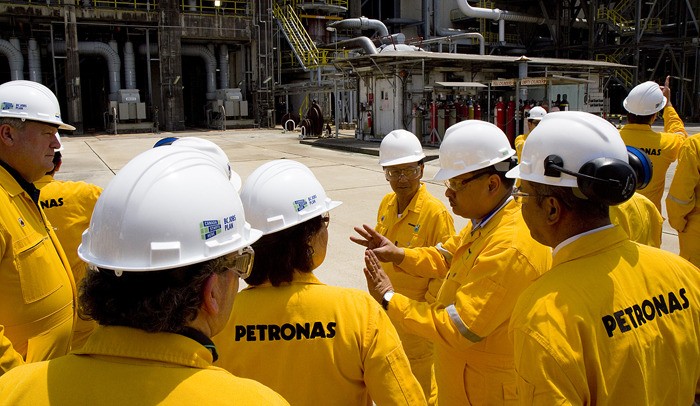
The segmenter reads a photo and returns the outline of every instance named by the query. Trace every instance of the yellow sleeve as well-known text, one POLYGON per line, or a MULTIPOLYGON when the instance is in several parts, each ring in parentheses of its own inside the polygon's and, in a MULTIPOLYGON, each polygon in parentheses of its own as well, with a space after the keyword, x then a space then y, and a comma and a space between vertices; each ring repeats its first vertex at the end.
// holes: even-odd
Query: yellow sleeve
POLYGON ((391 319, 408 331, 450 348, 463 349, 488 336, 497 328, 509 320, 516 301, 524 289, 531 284, 534 272, 528 272, 532 267, 527 259, 514 249, 495 249, 490 252, 485 251, 480 254, 479 259, 467 274, 474 275, 456 291, 455 303, 447 307, 411 300, 399 294, 395 294, 389 304, 388 312, 391 319), (508 268, 520 271, 510 273, 507 279, 500 279, 494 274, 502 274, 502 270, 508 268))
POLYGON ((684 124, 682 120, 677 113, 673 107, 666 107, 663 112, 664 126, 664 132, 671 133, 675 133, 680 134, 686 137, 689 136, 685 129, 684 124))
POLYGON ((403 261, 394 269, 398 269, 410 275, 427 278, 443 278, 447 272, 449 264, 441 251, 435 247, 420 247, 418 248, 404 249, 405 255, 403 261))
POLYGON ((670 225, 675 229, 680 232, 684 231, 687 223, 686 217, 697 205, 697 200, 696 191, 700 182, 700 135, 695 135, 686 141, 681 149, 678 162, 666 201, 666 206, 670 225))
POLYGON ((366 351, 363 362, 364 380, 373 401, 377 406, 388 405, 427 405, 421 386, 412 373, 408 359, 404 351, 397 333, 389 318, 379 306, 375 305, 371 307, 370 325, 368 329, 368 342, 365 347, 366 351))
POLYGON ((11 369, 25 363, 23 357, 19 353, 15 351, 12 344, 8 338, 4 334, 4 326, 0 324, 0 376, 11 369))

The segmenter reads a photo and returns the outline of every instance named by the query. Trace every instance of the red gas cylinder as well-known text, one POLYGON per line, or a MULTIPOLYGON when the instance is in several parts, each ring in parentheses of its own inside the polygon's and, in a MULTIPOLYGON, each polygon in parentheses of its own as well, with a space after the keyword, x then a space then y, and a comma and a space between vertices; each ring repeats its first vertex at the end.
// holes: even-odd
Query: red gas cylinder
POLYGON ((475 101, 473 106, 474 114, 474 119, 480 120, 481 118, 481 107, 478 101, 479 100, 475 101))
POLYGON ((459 116, 458 121, 467 120, 465 119, 469 119, 472 117, 469 117, 469 113, 471 106, 471 101, 469 101, 469 104, 465 103, 464 102, 460 104, 459 116))
POLYGON ((368 111, 367 114, 367 123, 368 127, 370 130, 371 131, 373 124, 372 115, 371 111, 368 111))
POLYGON ((505 105, 503 102, 502 97, 499 97, 498 101, 495 106, 494 111, 494 122, 501 130, 505 132, 506 122, 505 109, 505 105))

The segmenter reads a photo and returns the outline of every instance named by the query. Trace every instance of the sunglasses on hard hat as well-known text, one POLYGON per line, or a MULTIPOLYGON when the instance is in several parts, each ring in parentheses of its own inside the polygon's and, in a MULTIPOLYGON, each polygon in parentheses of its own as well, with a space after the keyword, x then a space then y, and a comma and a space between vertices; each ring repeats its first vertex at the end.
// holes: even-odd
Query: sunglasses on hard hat
POLYGON ((251 275, 254 258, 254 251, 252 247, 248 246, 226 256, 223 266, 231 270, 241 279, 246 279, 251 275))

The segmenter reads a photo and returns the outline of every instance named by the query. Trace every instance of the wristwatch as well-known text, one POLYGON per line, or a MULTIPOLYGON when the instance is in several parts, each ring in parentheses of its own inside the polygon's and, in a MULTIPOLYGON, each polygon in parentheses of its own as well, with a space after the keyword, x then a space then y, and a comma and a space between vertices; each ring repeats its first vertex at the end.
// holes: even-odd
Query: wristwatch
POLYGON ((389 302, 393 296, 395 292, 392 290, 388 290, 383 296, 382 300, 381 305, 384 310, 387 310, 389 302))

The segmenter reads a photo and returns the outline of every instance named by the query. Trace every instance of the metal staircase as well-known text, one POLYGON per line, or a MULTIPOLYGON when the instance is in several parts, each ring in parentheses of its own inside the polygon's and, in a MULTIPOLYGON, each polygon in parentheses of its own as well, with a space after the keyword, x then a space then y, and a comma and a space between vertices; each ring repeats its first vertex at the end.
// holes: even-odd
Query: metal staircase
POLYGON ((292 6, 288 4, 281 6, 275 3, 273 6, 273 13, 278 25, 291 47, 298 62, 305 71, 319 67, 320 63, 320 57, 318 49, 306 30, 297 14, 292 6))
MULTIPOLYGON (((633 74, 629 70, 625 69, 615 69, 613 72, 613 77, 617 78, 618 80, 625 88, 628 92, 632 88, 633 82, 633 74)), ((627 52, 625 48, 618 48, 614 53, 610 54, 596 54, 596 61, 603 61, 617 64, 621 63, 621 59, 627 52)))

